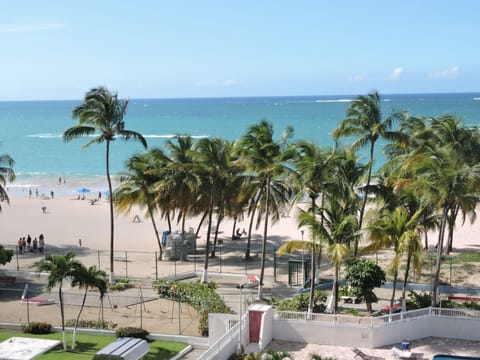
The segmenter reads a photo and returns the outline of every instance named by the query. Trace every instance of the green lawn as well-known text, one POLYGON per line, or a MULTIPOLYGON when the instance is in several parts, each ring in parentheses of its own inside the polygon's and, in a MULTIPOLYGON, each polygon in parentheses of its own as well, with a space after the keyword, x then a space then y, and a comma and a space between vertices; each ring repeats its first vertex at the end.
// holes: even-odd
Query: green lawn
MULTIPOLYGON (((98 336, 81 334, 77 334, 77 346, 75 350, 70 350, 72 333, 67 333, 67 340, 69 348, 67 352, 64 352, 62 344, 59 344, 58 346, 37 358, 41 360, 64 360, 66 357, 70 360, 92 359, 96 352, 115 340, 115 337, 105 336, 98 336)), ((146 360, 163 359, 169 359, 188 345, 184 343, 160 341, 149 342, 150 352, 142 358, 146 360)), ((36 335, 11 332, 0 332, 0 342, 12 337, 36 337, 46 339, 62 340, 62 336, 60 332, 46 335, 36 335)))

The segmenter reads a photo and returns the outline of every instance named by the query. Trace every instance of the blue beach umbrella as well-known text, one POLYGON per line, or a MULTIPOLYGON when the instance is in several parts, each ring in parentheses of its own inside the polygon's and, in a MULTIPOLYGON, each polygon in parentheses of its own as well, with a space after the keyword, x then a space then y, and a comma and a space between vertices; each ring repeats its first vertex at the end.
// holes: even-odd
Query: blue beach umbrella
POLYGON ((110 196, 110 191, 106 190, 102 192, 102 195, 106 196, 110 196))
POLYGON ((86 188, 80 188, 76 190, 78 191, 77 192, 84 194, 90 192, 90 189, 86 188))

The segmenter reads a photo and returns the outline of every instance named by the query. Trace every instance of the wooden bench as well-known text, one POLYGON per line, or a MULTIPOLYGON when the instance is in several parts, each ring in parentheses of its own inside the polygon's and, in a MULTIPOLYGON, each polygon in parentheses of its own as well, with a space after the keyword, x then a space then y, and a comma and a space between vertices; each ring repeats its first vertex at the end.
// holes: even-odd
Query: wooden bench
POLYGON ((16 282, 16 277, 12 276, 0 276, 0 286, 14 286, 16 282))

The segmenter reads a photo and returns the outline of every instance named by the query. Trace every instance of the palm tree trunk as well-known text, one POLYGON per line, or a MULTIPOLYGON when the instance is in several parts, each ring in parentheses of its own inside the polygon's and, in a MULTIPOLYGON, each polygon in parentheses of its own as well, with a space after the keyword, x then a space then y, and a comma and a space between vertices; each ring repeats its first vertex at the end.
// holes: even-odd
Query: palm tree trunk
POLYGON ((110 176, 109 163, 110 140, 106 140, 106 175, 108 184, 109 194, 110 194, 109 199, 110 221, 110 270, 109 281, 111 284, 115 282, 114 273, 114 220, 113 197, 113 192, 111 180, 110 176))
POLYGON ((338 310, 338 289, 339 267, 338 265, 335 265, 335 269, 334 280, 332 288, 332 296, 334 300, 334 314, 337 314, 338 310))
POLYGON ((237 218, 235 215, 234 219, 232 231, 232 234, 231 239, 234 240, 235 238, 235 232, 237 220, 237 218))
POLYGON ((440 227, 437 248, 436 268, 432 292, 432 306, 436 306, 438 303, 437 294, 439 286, 440 278, 441 262, 442 258, 443 246, 445 231, 446 227, 448 210, 446 204, 443 208, 442 213, 441 225, 440 227))
POLYGON ((60 284, 59 289, 59 295, 60 309, 61 315, 62 333, 62 337, 63 347, 64 351, 67 351, 67 346, 65 330, 65 326, 64 307, 62 289, 62 284, 60 284))
POLYGON ((390 303, 390 307, 389 314, 390 312, 391 314, 394 303, 396 291, 396 287, 398 276, 398 271, 396 268, 394 272, 393 282, 393 286, 391 298, 390 303))
MULTIPOLYGON (((308 309, 309 313, 313 312, 314 301, 315 281, 315 267, 316 269, 315 262, 315 245, 314 243, 313 228, 311 232, 312 233, 311 246, 311 262, 310 260, 311 265, 310 284, 309 305, 308 309)), ((312 205, 312 209, 311 207, 312 214, 315 214, 315 198, 311 196, 312 205)), ((302 274, 304 274, 304 264, 302 260, 302 274)), ((302 241, 303 239, 303 232, 302 234, 302 241)), ((303 279, 303 282, 305 282, 305 279, 303 279)), ((302 252, 304 251, 302 247, 302 252)), ((302 259, 303 261, 303 257, 302 255, 302 259)))
MULTIPOLYGON (((367 201, 368 201, 368 188, 370 184, 371 180, 371 176, 373 167, 374 151, 374 147, 375 143, 371 141, 370 152, 370 160, 368 170, 368 174, 367 178, 366 189, 364 192, 364 197, 361 208, 359 216, 358 228, 360 232, 362 228, 363 219, 367 201)), ((358 253, 358 249, 359 237, 355 237, 354 248, 354 256, 356 257, 358 253)))
POLYGON ((202 225, 209 212, 208 210, 203 213, 205 214, 203 214, 196 231, 195 235, 195 239, 198 239, 199 233, 202 225))
POLYGON ((263 285, 265 266, 266 255, 267 239, 268 228, 269 212, 269 208, 270 186, 270 176, 267 176, 266 183, 265 211, 264 230, 262 246, 262 253, 261 266, 259 283, 258 290, 258 299, 263 300, 263 285))
POLYGON ((166 217, 167 219, 168 229, 171 233, 172 229, 170 214, 170 211, 167 211, 166 217))
POLYGON ((257 196, 254 200, 254 202, 252 210, 250 219, 249 228, 247 239, 247 246, 245 256, 245 260, 249 260, 250 258, 251 244, 251 236, 253 227, 254 219, 258 203, 263 193, 263 187, 262 187, 259 192, 257 196))
POLYGON ((161 260, 163 255, 163 252, 161 242, 161 238, 160 240, 158 229, 155 221, 153 211, 150 202, 148 204, 148 209, 149 215, 151 219, 155 234, 159 248, 159 255, 158 259, 161 260))
POLYGON ((407 261, 405 273, 402 290, 402 300, 403 302, 406 301, 406 288, 408 280, 409 270, 410 270, 411 258, 412 256, 411 251, 409 251, 407 257, 407 261))
POLYGON ((87 286, 83 297, 82 304, 76 319, 73 332, 72 339, 72 344, 71 348, 74 349, 75 349, 76 345, 76 332, 81 314, 84 308, 85 303, 88 290, 88 288, 87 286))
POLYGON ((221 223, 223 219, 223 215, 222 217, 221 214, 218 214, 218 217, 215 232, 214 238, 214 242, 210 257, 213 258, 215 258, 215 251, 217 244, 219 228, 221 223))
POLYGON ((202 283, 208 283, 208 269, 209 249, 209 245, 211 230, 212 221, 212 217, 214 205, 214 187, 212 183, 210 198, 209 214, 207 234, 206 243, 205 253, 204 264, 204 269, 201 280, 202 283))

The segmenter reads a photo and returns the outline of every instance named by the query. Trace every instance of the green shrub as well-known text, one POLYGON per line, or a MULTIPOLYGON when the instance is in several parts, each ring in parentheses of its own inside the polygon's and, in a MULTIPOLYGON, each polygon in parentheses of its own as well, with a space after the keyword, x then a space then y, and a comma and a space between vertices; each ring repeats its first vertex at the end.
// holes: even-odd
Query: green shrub
POLYGON ((131 284, 129 279, 125 278, 118 278, 114 284, 110 284, 109 286, 109 290, 112 291, 122 291, 133 287, 133 285, 131 284))
POLYGON ((36 334, 47 334, 51 333, 52 327, 52 325, 47 323, 41 322, 32 322, 23 328, 23 332, 25 333, 36 334))
POLYGON ((148 335, 149 335, 149 332, 144 329, 139 328, 135 327, 126 327, 124 328, 120 328, 116 330, 116 336, 117 338, 126 337, 130 337, 144 339, 146 340, 148 335))
MULTIPOLYGON (((83 328, 88 328, 101 329, 112 330, 116 328, 118 324, 109 321, 93 320, 80 320, 78 324, 78 327, 83 328)), ((75 326, 75 319, 71 319, 66 321, 66 326, 72 327, 75 326)))
MULTIPOLYGON (((289 311, 304 312, 308 311, 309 299, 310 295, 308 292, 306 293, 296 295, 292 298, 281 301, 278 305, 277 309, 283 311, 289 311)), ((314 301, 313 312, 317 313, 321 313, 325 311, 326 307, 325 303, 327 299, 327 295, 323 291, 319 290, 315 290, 314 295, 314 301)))
POLYGON ((418 293, 414 291, 410 291, 408 295, 407 304, 407 308, 410 309, 419 309, 429 307, 431 304, 432 299, 430 294, 426 292, 424 292, 418 293))
POLYGON ((232 313, 232 311, 225 303, 216 291, 218 285, 214 282, 203 284, 198 280, 187 282, 181 282, 169 280, 157 280, 152 283, 160 297, 180 301, 191 305, 199 313, 199 331, 202 336, 208 336, 208 313, 232 313))

